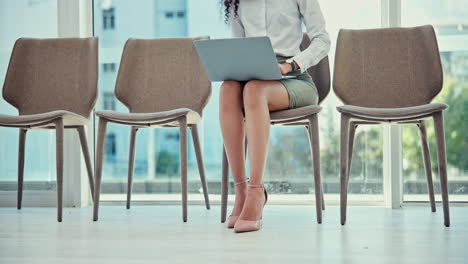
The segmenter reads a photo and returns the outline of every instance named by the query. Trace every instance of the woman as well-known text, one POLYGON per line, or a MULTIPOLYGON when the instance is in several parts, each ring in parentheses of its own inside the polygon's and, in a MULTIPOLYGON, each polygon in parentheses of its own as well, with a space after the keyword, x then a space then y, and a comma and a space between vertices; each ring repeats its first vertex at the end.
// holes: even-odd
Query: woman
POLYGON ((267 200, 267 193, 263 185, 263 177, 265 166, 269 139, 270 123, 269 112, 297 108, 318 103, 318 92, 312 79, 306 70, 317 64, 327 55, 330 48, 330 40, 325 28, 325 22, 319 4, 317 0, 223 0, 226 19, 230 24, 233 38, 268 36, 277 55, 280 70, 282 74, 294 74, 296 78, 274 81, 264 81, 254 80, 247 82, 225 81, 222 85, 220 95, 220 120, 225 149, 233 176, 236 188, 236 195, 234 207, 228 221, 228 228, 234 228, 235 232, 258 231, 261 227, 262 212, 267 200), (246 179, 244 151, 244 135, 247 136, 250 165, 250 180, 246 179), (310 46, 301 52, 299 48, 303 38, 302 23, 304 23, 311 42, 310 46))

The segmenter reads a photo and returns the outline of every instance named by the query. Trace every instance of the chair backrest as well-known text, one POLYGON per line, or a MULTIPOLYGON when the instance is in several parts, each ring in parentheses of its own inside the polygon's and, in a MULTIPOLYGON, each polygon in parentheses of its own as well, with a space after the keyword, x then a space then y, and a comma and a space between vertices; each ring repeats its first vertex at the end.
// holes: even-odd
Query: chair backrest
POLYGON ((188 108, 201 114, 211 95, 211 83, 208 78, 193 44, 194 38, 173 38, 171 39, 130 39, 126 42, 123 52, 115 90, 116 97, 134 113, 157 112, 183 108, 188 108))
POLYGON ((58 110, 66 110, 88 118, 95 105, 97 98, 98 66, 98 38, 69 38, 47 39, 27 39, 21 38, 16 41, 11 56, 3 88, 3 96, 6 101, 18 109, 20 115, 34 114, 58 110))
MULTIPOLYGON (((323 59, 316 65, 312 67, 307 70, 311 76, 317 88, 319 96, 319 104, 325 99, 328 94, 330 90, 331 83, 330 76, 330 72, 329 61, 328 56, 323 59)), ((307 34, 305 33, 300 47, 301 51, 305 49, 309 46, 311 42, 307 34)))
POLYGON ((341 30, 338 37, 334 70, 334 90, 337 96, 346 104, 368 107, 381 108, 396 108, 427 104, 441 91, 443 83, 443 74, 436 36, 432 26, 422 26, 411 28, 398 28, 359 30, 341 30))

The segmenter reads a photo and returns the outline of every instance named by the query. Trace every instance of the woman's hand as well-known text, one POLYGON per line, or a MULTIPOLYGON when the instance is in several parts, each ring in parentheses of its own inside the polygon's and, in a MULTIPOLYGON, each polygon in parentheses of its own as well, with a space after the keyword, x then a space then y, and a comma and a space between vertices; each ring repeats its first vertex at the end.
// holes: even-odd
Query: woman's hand
MULTIPOLYGON (((280 64, 279 65, 280 71, 282 75, 284 75, 288 73, 292 72, 293 68, 292 70, 292 65, 288 63, 282 63, 280 64)), ((295 65, 295 68, 296 70, 300 68, 299 67, 298 64, 294 61, 293 61, 295 65)))
POLYGON ((284 75, 292 71, 292 66, 288 63, 283 63, 279 64, 280 71, 282 75, 284 75))

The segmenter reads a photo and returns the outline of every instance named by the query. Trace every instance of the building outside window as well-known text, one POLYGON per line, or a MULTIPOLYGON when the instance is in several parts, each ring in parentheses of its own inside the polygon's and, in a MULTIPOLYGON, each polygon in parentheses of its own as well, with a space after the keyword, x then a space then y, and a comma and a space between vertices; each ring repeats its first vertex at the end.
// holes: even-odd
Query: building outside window
POLYGON ((184 18, 185 16, 185 11, 177 11, 177 17, 180 18, 184 18))
POLYGON ((180 18, 184 18, 185 16, 185 11, 166 11, 165 13, 165 17, 169 19, 176 18, 174 17, 180 18))
MULTIPOLYGON (((153 35, 161 37, 174 37, 187 36, 189 35, 188 28, 190 26, 190 22, 186 15, 188 5, 194 0, 176 0, 172 1, 160 0, 154 0, 154 8, 155 12, 153 13, 152 17, 154 21, 155 31, 153 35)), ((200 6, 204 6, 205 4, 210 5, 212 0, 209 1, 200 6)))
POLYGON ((110 110, 115 111, 116 109, 116 100, 115 96, 113 92, 107 92, 103 93, 104 98, 103 99, 103 109, 106 110, 110 110))
POLYGON ((114 159, 117 152, 116 141, 116 135, 112 133, 110 133, 106 135, 106 144, 105 149, 106 155, 105 155, 107 159, 112 160, 114 159))
POLYGON ((115 29, 115 8, 111 7, 113 8, 104 9, 102 12, 103 18, 103 29, 106 30, 115 29))
POLYGON ((103 68, 103 71, 107 73, 108 72, 115 72, 116 70, 116 63, 104 63, 102 64, 103 68))
POLYGON ((170 11, 166 11, 165 14, 166 18, 173 18, 174 16, 174 12, 170 11))

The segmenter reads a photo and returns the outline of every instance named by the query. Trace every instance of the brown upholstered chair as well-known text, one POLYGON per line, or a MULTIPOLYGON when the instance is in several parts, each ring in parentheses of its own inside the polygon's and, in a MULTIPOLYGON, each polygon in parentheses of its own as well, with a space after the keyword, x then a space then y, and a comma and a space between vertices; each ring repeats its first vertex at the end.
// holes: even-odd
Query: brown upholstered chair
POLYGON ((447 184, 446 159, 443 118, 442 112, 447 108, 446 104, 430 102, 441 91, 443 83, 443 74, 436 36, 432 26, 420 26, 422 27, 361 30, 341 30, 338 37, 334 75, 334 91, 345 105, 339 106, 338 110, 341 114, 341 142, 340 165, 341 197, 341 224, 345 224, 346 218, 347 193, 354 137, 357 126, 363 124, 379 124, 384 123, 409 124, 415 124, 419 127, 421 136, 424 162, 432 210, 435 211, 434 193, 432 180, 430 160, 426 134, 425 119, 434 118, 437 143, 437 149, 444 214, 444 225, 450 226, 447 184))
POLYGON ((180 128, 180 161, 182 192, 183 221, 187 222, 187 128, 191 129, 205 201, 206 208, 210 209, 207 186, 197 125, 201 120, 202 112, 211 95, 211 84, 202 66, 193 44, 194 39, 186 38, 177 38, 173 39, 154 39, 150 40, 136 39, 129 39, 126 43, 123 52, 115 89, 116 98, 128 108, 130 113, 120 113, 109 111, 99 111, 95 113, 99 118, 99 125, 97 146, 96 177, 94 211, 93 218, 95 222, 98 218, 99 199, 106 127, 109 122, 132 126, 130 142, 127 199, 127 208, 129 208, 132 183, 136 133, 139 128, 157 127, 162 128, 180 128))
POLYGON ((92 196, 94 188, 92 167, 84 128, 88 123, 90 114, 96 102, 97 96, 98 64, 98 43, 97 38, 71 38, 67 39, 18 39, 15 44, 12 53, 3 88, 3 98, 20 111, 18 116, 0 115, 0 126, 19 128, 18 193, 17 208, 21 210, 23 186, 24 158, 25 153, 26 132, 31 129, 56 129, 57 198, 58 221, 62 222, 63 172, 63 139, 64 129, 76 129, 79 135, 87 169, 92 196))
MULTIPOLYGON (((313 163, 315 187, 316 211, 318 224, 322 222, 322 209, 326 209, 323 198, 323 190, 321 182, 320 169, 319 133, 318 124, 318 119, 317 115, 321 110, 321 106, 317 105, 313 105, 295 109, 271 112, 270 117, 271 125, 276 126, 302 126, 306 128, 309 136, 309 141, 313 159, 313 163)), ((325 57, 319 64, 307 70, 311 75, 317 87, 319 95, 319 105, 326 97, 330 90, 330 73, 328 57, 325 57)), ((225 223, 227 213, 228 187, 228 174, 229 166, 225 150, 223 147, 222 179, 221 222, 225 223)), ((302 51, 310 45, 310 39, 305 33, 301 46, 302 51)))

